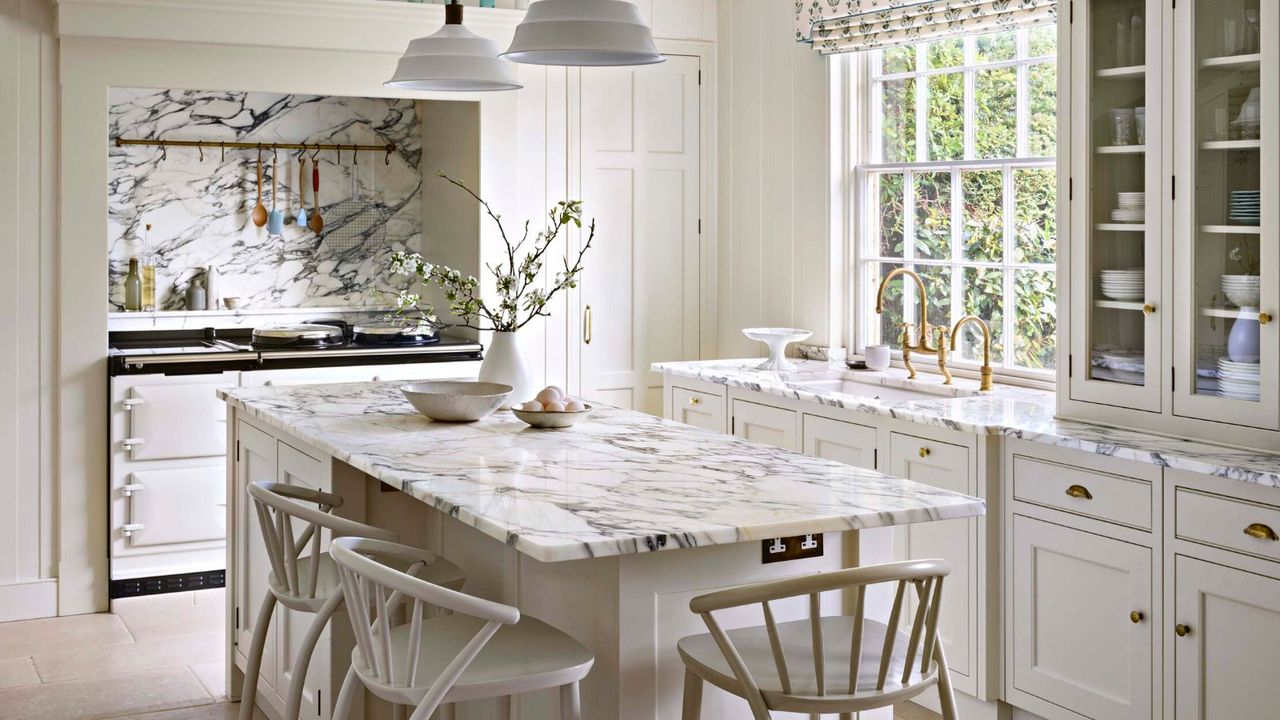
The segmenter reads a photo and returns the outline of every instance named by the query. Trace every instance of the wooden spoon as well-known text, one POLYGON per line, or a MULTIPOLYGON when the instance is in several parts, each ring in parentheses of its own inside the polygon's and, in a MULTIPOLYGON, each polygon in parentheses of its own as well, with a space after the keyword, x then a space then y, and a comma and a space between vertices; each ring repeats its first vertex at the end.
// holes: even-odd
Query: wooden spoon
POLYGON ((319 210, 319 195, 320 183, 319 166, 318 161, 313 161, 312 179, 313 189, 313 211, 308 222, 308 227, 318 235, 323 231, 324 221, 319 210))
POLYGON ((268 212, 262 201, 262 176, 263 170, 260 152, 257 162, 257 198, 256 203, 251 215, 253 223, 258 227, 262 227, 266 225, 268 218, 268 212))

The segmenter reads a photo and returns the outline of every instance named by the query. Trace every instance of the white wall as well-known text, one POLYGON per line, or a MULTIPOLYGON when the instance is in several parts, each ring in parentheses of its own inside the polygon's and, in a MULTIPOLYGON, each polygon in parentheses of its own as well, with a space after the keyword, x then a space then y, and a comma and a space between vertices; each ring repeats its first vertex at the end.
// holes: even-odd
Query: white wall
POLYGON ((53 6, 43 0, 8 0, 0 5, 0 271, 4 274, 0 286, 0 621, 50 614, 56 610, 53 543, 53 467, 51 447, 53 411, 49 392, 53 378, 54 339, 52 320, 55 286, 53 267, 56 237, 56 42, 53 37, 53 6))
POLYGON ((839 268, 832 266, 830 223, 828 129, 829 82, 827 61, 808 46, 794 41, 793 3, 774 0, 734 0, 718 4, 719 127, 719 161, 718 356, 739 357, 763 354, 763 345, 746 340, 739 330, 751 326, 794 326, 814 331, 810 344, 843 346, 840 306, 839 268))

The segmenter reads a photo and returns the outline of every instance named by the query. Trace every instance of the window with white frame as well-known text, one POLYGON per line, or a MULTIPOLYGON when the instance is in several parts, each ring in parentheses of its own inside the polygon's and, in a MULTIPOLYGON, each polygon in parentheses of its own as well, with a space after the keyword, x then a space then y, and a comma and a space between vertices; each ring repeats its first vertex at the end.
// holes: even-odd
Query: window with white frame
MULTIPOLYGON (((886 291, 884 315, 875 314, 875 293, 884 274, 903 265, 918 272, 926 282, 929 324, 947 328, 968 313, 987 319, 992 331, 992 363, 1000 373, 1050 375, 1055 363, 1056 146, 1056 27, 1044 26, 986 35, 955 38, 870 52, 865 57, 868 91, 853 99, 855 116, 869 119, 861 157, 856 167, 855 262, 858 275, 855 320, 859 346, 881 342, 897 347, 904 318, 918 319, 916 290, 896 279, 886 291)), ((981 330, 969 322, 961 332, 953 364, 981 361, 981 330)))

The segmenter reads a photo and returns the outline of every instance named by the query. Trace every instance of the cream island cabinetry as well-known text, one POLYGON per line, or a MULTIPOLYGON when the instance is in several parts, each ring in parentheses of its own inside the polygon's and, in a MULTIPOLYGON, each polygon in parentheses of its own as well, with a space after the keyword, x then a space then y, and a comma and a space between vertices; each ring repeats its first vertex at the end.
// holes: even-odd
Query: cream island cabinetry
POLYGON ((952 563, 953 575, 944 604, 947 654, 955 673, 962 717, 1064 720, 1179 720, 1275 716, 1280 699, 1270 655, 1280 640, 1280 454, 1247 451, 1055 418, 1054 394, 1006 388, 984 395, 908 381, 896 375, 855 374, 806 360, 794 374, 751 371, 758 360, 661 364, 668 416, 679 419, 677 400, 697 392, 703 415, 726 415, 726 430, 749 438, 785 438, 810 454, 981 497, 988 503, 988 516, 861 532, 848 559, 873 563, 892 558, 942 556, 952 563))

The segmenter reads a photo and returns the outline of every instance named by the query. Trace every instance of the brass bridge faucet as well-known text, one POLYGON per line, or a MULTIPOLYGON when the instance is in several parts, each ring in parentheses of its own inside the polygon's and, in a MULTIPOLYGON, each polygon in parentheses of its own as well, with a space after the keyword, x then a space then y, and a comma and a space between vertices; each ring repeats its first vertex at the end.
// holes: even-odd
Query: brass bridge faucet
POLYGON ((878 290, 875 310, 877 314, 882 314, 884 309, 884 295, 889 282, 900 274, 912 279, 917 287, 919 303, 920 322, 914 325, 904 322, 900 325, 902 332, 900 345, 903 357, 903 361, 911 379, 915 379, 917 373, 910 359, 912 353, 937 356, 939 367, 945 379, 944 384, 951 384, 953 378, 946 366, 945 348, 947 327, 932 328, 927 321, 927 295, 923 280, 917 272, 904 268, 896 268, 887 274, 882 280, 878 290), (929 343, 930 329, 937 333, 937 345, 931 347, 929 343), (911 331, 914 327, 917 344, 912 344, 911 331))
POLYGON ((931 327, 928 321, 926 288, 920 274, 905 268, 896 268, 882 279, 878 290, 875 312, 882 315, 884 308, 884 294, 889 282, 901 274, 914 281, 918 292, 920 320, 915 324, 902 322, 901 348, 904 364, 911 379, 916 379, 916 371, 910 359, 912 353, 936 356, 939 369, 943 375, 945 385, 951 385, 954 379, 947 366, 947 345, 949 339, 950 351, 955 352, 960 328, 968 322, 977 322, 982 329, 984 358, 981 373, 980 391, 990 391, 993 384, 993 372, 990 362, 990 349, 991 337, 988 323, 975 315, 968 315, 957 321, 950 331, 945 327, 931 327), (929 340, 932 331, 936 338, 936 345, 930 347, 929 340), (912 338, 913 329, 917 341, 913 345, 912 338))

